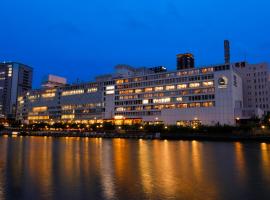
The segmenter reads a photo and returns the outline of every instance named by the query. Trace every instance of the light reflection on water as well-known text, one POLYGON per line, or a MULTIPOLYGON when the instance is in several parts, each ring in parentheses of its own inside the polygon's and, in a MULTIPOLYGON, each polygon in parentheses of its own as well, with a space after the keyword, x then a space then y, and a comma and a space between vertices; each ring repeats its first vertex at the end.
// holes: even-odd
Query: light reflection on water
POLYGON ((0 142, 0 199, 134 199, 270 199, 270 144, 265 143, 215 142, 181 141, 158 141, 112 139, 64 138, 36 137, 19 137, 13 138, 1 137, 0 142))

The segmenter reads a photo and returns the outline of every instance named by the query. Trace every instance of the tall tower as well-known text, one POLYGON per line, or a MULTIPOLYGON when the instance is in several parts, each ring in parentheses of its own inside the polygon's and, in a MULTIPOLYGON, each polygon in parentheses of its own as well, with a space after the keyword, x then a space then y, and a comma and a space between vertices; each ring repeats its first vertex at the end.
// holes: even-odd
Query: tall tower
POLYGON ((32 75, 33 69, 30 67, 26 65, 20 63, 12 62, 9 62, 5 63, 0 63, 0 117, 7 117, 14 118, 16 113, 17 101, 18 97, 28 91, 32 88, 32 75))
POLYGON ((189 53, 184 53, 186 54, 178 54, 177 57, 177 70, 189 69, 194 68, 195 64, 194 62, 194 58, 193 54, 189 53))
POLYGON ((229 40, 224 40, 224 54, 225 64, 229 64, 230 62, 230 44, 229 40))

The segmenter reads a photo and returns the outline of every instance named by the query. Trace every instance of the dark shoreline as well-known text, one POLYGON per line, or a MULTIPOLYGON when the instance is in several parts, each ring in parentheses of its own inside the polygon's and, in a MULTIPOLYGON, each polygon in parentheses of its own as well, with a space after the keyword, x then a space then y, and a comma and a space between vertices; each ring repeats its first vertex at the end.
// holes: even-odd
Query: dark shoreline
POLYGON ((135 139, 146 139, 151 140, 155 139, 164 140, 187 140, 210 141, 238 141, 261 142, 270 142, 270 134, 231 134, 233 133, 225 134, 219 134, 197 133, 185 133, 187 134, 179 133, 149 133, 143 132, 129 133, 101 132, 103 133, 91 132, 69 132, 59 131, 53 132, 49 131, 21 132, 18 131, 18 135, 11 132, 4 132, 4 131, 0 133, 0 137, 5 135, 10 136, 16 135, 19 136, 28 136, 51 137, 80 137, 85 138, 83 137, 94 138, 112 138, 135 139))

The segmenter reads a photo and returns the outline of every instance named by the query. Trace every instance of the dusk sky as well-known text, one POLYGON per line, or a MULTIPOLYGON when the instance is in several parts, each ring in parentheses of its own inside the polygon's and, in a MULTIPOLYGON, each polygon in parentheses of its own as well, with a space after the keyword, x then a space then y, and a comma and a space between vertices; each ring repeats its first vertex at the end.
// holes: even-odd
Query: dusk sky
POLYGON ((0 0, 1 11, 0 16, 0 61, 18 61, 34 67, 34 88, 39 87, 42 77, 47 74, 54 74, 67 77, 70 84, 78 78, 82 81, 93 80, 94 76, 112 72, 115 65, 120 64, 128 64, 135 67, 164 65, 170 69, 175 69, 177 53, 191 52, 196 56, 196 66, 223 63, 223 40, 228 38, 231 42, 232 61, 246 60, 252 62, 270 61, 270 0, 190 0, 186 1, 178 0, 68 0, 0 0))

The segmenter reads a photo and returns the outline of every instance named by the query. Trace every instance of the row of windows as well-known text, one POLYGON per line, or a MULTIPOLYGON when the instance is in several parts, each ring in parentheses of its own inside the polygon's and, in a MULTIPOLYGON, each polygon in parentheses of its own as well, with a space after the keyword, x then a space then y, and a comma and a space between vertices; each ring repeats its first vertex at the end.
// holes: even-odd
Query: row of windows
POLYGON ((164 79, 152 81, 148 81, 132 83, 121 85, 117 85, 117 89, 131 88, 138 87, 153 86, 157 86, 162 85, 176 83, 174 84, 181 83, 194 81, 205 80, 209 80, 214 78, 214 75, 212 74, 207 75, 198 76, 184 77, 176 78, 164 79))
POLYGON ((211 94, 215 92, 215 89, 213 88, 205 88, 203 89, 195 89, 179 91, 166 92, 158 93, 140 94, 131 95, 117 96, 115 98, 116 101, 123 100, 136 99, 151 98, 156 97, 173 96, 181 96, 197 94, 211 94))
POLYGON ((135 82, 139 82, 149 80, 159 79, 163 79, 170 78, 178 76, 185 76, 189 75, 189 76, 198 74, 203 73, 201 74, 210 73, 214 71, 214 68, 203 68, 201 69, 195 69, 187 71, 183 71, 167 73, 162 73, 151 75, 144 76, 132 78, 126 79, 120 79, 116 81, 116 84, 119 85, 126 83, 135 82))
POLYGON ((136 106, 122 107, 118 107, 115 109, 116 113, 116 115, 130 115, 132 113, 142 113, 137 111, 149 110, 153 110, 172 109, 183 109, 187 108, 204 107, 213 107, 215 106, 215 102, 211 101, 208 102, 199 102, 189 103, 171 104, 154 105, 142 106, 136 106), (130 111, 129 114, 127 114, 127 111, 130 111))
POLYGON ((127 94, 131 94, 136 93, 136 94, 143 93, 148 93, 160 91, 166 90, 164 91, 177 90, 182 90, 188 88, 208 87, 213 87, 214 83, 213 81, 207 81, 205 82, 197 82, 186 84, 171 85, 161 86, 152 87, 144 88, 133 89, 125 90, 120 90, 115 93, 118 94, 123 95, 127 94))
POLYGON ((124 101, 115 102, 116 107, 117 106, 122 105, 137 105, 144 104, 142 105, 151 104, 160 104, 172 102, 178 102, 197 101, 201 101, 210 100, 215 98, 215 95, 196 95, 198 96, 193 96, 175 97, 169 97, 153 99, 134 100, 124 101))
POLYGON ((91 108, 100 107, 104 104, 102 103, 92 103, 88 104, 73 104, 65 105, 61 106, 61 109, 64 110, 68 110, 82 108, 91 108))

